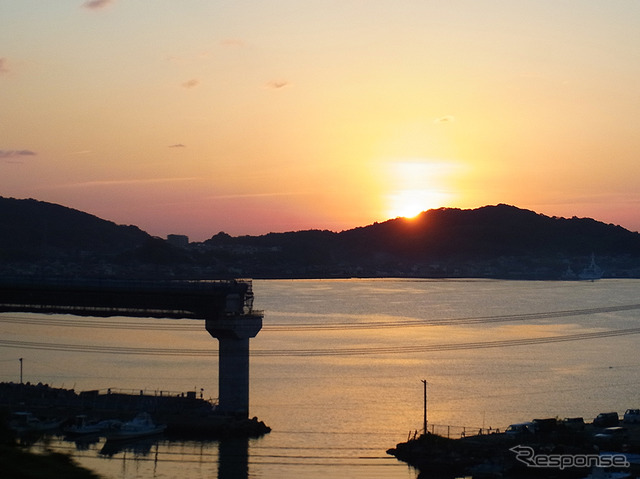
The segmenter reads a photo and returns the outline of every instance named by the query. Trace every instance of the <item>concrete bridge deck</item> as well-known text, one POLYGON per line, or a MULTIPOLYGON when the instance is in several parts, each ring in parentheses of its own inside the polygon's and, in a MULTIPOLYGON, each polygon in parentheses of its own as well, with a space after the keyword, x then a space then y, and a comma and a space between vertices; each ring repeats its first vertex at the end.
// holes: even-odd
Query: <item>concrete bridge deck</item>
POLYGON ((253 312, 253 296, 251 280, 177 281, 136 281, 114 280, 26 278, 0 278, 0 312, 24 312, 69 314, 84 316, 117 316, 204 319, 216 319, 231 315, 259 315, 259 312, 253 312))

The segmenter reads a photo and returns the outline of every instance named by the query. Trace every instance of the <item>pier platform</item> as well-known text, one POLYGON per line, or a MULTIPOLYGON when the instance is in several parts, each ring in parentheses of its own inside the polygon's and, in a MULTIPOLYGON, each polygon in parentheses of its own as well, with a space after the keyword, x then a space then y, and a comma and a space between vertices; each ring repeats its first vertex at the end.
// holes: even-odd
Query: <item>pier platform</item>
POLYGON ((44 384, 36 384, 0 383, 0 409, 6 413, 27 411, 42 419, 66 419, 70 420, 79 415, 86 415, 95 419, 112 419, 129 420, 141 412, 147 412, 152 416, 155 422, 167 425, 166 434, 187 438, 201 438, 214 439, 228 437, 258 437, 270 432, 270 428, 255 418, 240 418, 221 413, 217 409, 217 402, 197 397, 195 390, 184 393, 157 391, 150 393, 141 390, 137 393, 108 390, 85 391, 77 393, 73 390, 50 387, 44 384))

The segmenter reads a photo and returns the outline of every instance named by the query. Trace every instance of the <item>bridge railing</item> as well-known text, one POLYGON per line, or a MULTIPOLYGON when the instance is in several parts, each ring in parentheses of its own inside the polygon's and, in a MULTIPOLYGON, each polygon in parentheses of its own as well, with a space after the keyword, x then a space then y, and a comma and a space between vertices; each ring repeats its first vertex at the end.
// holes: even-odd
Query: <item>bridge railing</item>
POLYGON ((194 400, 203 401, 215 407, 220 403, 218 398, 204 397, 203 390, 197 391, 172 391, 164 390, 109 388, 100 389, 80 392, 79 395, 84 404, 107 404, 130 403, 138 403, 143 400, 145 404, 164 404, 160 401, 170 401, 174 398, 181 400, 194 400))
POLYGON ((164 288, 174 291, 208 291, 222 285, 232 286, 239 284, 247 285, 251 292, 252 279, 223 279, 201 280, 139 280, 87 278, 44 277, 34 276, 0 276, 0 287, 23 286, 36 287, 40 286, 55 287, 72 287, 122 289, 142 289, 151 288, 155 290, 164 288))
MULTIPOLYGON (((451 425, 433 424, 429 423, 427 429, 428 433, 454 439, 466 437, 483 435, 494 434, 504 432, 500 428, 451 425)), ((423 433, 422 429, 417 429, 409 432, 408 440, 415 439, 423 433)))

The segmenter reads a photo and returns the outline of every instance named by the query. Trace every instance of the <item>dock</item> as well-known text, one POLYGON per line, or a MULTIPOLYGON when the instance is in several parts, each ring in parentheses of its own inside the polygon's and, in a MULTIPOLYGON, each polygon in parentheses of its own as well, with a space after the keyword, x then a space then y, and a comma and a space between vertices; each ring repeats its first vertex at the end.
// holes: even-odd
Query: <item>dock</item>
POLYGON ((129 420, 141 412, 148 412, 156 423, 167 424, 166 435, 186 438, 198 438, 215 439, 229 437, 258 437, 270 432, 270 428, 256 418, 244 418, 226 414, 219 411, 217 401, 207 400, 197 396, 196 390, 183 393, 162 391, 146 392, 125 392, 113 389, 76 392, 69 389, 51 387, 45 384, 0 383, 0 409, 8 413, 26 411, 41 419, 53 419, 72 420, 75 416, 84 415, 97 419, 112 419, 129 420))

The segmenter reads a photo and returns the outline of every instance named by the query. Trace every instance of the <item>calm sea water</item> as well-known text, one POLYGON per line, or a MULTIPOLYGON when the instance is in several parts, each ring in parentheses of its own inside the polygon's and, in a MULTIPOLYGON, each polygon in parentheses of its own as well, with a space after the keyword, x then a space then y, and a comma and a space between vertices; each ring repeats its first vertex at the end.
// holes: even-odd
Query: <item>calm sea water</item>
MULTIPOLYGON (((601 412, 640 407, 638 355, 640 335, 625 331, 640 327, 640 280, 603 280, 595 282, 532 282, 465 280, 356 280, 254 281, 257 308, 265 310, 264 328, 251 343, 251 412, 274 430, 262 438, 239 443, 151 441, 109 456, 101 454, 103 443, 80 446, 53 437, 47 447, 72 453, 83 464, 110 478, 300 478, 415 478, 417 472, 384 452, 423 426, 423 379, 428 381, 428 429, 457 438, 462 430, 494 429, 538 417, 583 416, 587 421, 601 412)), ((156 391, 196 391, 208 397, 217 397, 217 342, 206 333, 203 323, 183 320, 153 320, 81 318, 22 314, 0 314, 2 339, 86 346, 82 352, 0 347, 0 381, 18 381, 20 357, 24 358, 24 380, 80 390, 113 388, 156 391), (125 347, 140 354, 107 354, 94 351, 99 346, 125 347), (173 355, 148 355, 145 348, 164 348, 173 355)))

